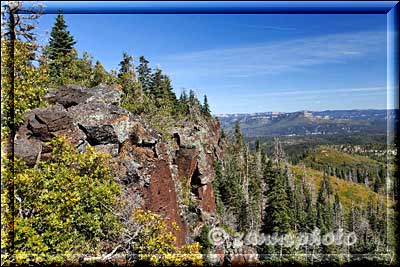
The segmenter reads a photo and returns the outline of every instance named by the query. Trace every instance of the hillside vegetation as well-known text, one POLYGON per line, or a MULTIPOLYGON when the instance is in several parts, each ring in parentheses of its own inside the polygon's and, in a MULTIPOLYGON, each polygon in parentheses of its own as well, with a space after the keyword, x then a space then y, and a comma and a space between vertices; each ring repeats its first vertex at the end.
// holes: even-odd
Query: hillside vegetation
MULTIPOLYGON (((332 185, 334 191, 337 192, 345 209, 347 213, 351 211, 352 204, 360 208, 364 207, 368 202, 382 202, 386 205, 393 205, 393 202, 387 202, 387 196, 380 195, 367 188, 363 185, 347 181, 334 176, 329 176, 330 181, 332 185)), ((293 173, 299 181, 304 176, 307 182, 314 186, 316 191, 318 191, 322 182, 323 176, 323 172, 312 169, 294 165, 293 164, 290 168, 293 173)))
POLYGON ((327 146, 320 146, 308 153, 306 157, 302 161, 305 165, 314 169, 327 172, 330 175, 336 176, 344 180, 362 184, 366 187, 371 189, 379 193, 385 194, 386 178, 387 175, 386 170, 386 166, 382 163, 364 156, 346 153, 327 146))

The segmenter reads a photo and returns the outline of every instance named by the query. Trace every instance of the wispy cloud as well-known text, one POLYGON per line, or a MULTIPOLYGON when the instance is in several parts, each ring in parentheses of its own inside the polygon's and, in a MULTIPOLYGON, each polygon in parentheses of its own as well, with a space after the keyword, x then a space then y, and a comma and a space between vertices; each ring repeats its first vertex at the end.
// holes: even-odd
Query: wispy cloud
POLYGON ((386 86, 380 86, 376 87, 354 88, 345 88, 323 89, 323 88, 316 90, 287 90, 289 89, 282 90, 268 90, 268 92, 255 94, 248 94, 248 93, 240 95, 235 95, 236 97, 251 98, 259 97, 288 96, 294 96, 298 95, 302 96, 307 95, 306 97, 313 97, 313 95, 321 95, 343 93, 364 93, 364 94, 372 92, 376 94, 385 94, 388 92, 386 86))
POLYGON ((162 61, 168 62, 168 70, 172 72, 176 75, 195 76, 222 76, 228 78, 240 78, 253 77, 259 75, 267 75, 298 71, 305 71, 311 69, 316 66, 327 63, 345 63, 358 57, 363 57, 375 52, 382 52, 382 47, 386 41, 386 33, 380 31, 376 32, 361 32, 326 35, 259 44, 242 47, 237 47, 207 50, 181 54, 165 56, 162 61))

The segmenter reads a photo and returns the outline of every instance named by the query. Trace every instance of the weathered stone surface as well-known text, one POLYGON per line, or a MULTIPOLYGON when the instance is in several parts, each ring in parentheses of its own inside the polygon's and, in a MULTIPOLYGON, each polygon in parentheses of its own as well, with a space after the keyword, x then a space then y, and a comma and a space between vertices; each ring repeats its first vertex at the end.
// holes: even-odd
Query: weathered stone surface
POLYGON ((129 136, 135 124, 130 118, 129 112, 120 107, 106 104, 106 103, 98 101, 92 101, 70 108, 68 111, 74 119, 74 121, 82 130, 87 136, 87 140, 91 145, 110 144, 115 144, 124 142, 129 136))
POLYGON ((197 157, 199 153, 200 152, 196 149, 189 149, 181 148, 177 153, 176 165, 178 166, 178 176, 179 180, 183 180, 184 178, 185 184, 186 186, 190 186, 190 182, 196 168, 197 164, 197 157))
POLYGON ((32 135, 36 137, 42 141, 47 141, 53 137, 55 132, 68 129, 73 127, 73 123, 72 118, 68 115, 67 111, 60 106, 55 105, 45 109, 37 109, 32 111, 28 119, 27 128, 31 131, 32 135))
POLYGON ((163 160, 159 160, 154 163, 154 167, 150 172, 151 179, 151 183, 150 188, 148 194, 148 208, 154 212, 162 215, 168 219, 170 229, 174 234, 177 238, 177 245, 180 246, 186 243, 185 240, 187 231, 186 226, 183 221, 179 214, 179 210, 175 188, 174 182, 171 178, 171 172, 167 163, 163 160), (177 224, 180 230, 178 232, 172 228, 172 224, 174 221, 177 224))
POLYGON ((87 90, 86 90, 79 86, 75 85, 66 85, 61 88, 57 89, 50 89, 46 97, 47 101, 54 104, 54 103, 58 103, 65 107, 66 108, 77 105, 84 102, 87 99, 91 96, 91 93, 87 90))
POLYGON ((117 144, 108 144, 104 145, 99 145, 95 146, 95 149, 103 153, 109 154, 113 157, 119 156, 118 155, 119 149, 119 145, 117 144))
POLYGON ((216 205, 214 196, 212 186, 211 184, 207 184, 198 188, 198 193, 200 201, 200 206, 203 211, 210 213, 212 213, 216 211, 216 205))
POLYGON ((144 146, 149 147, 153 146, 156 144, 159 137, 154 133, 145 128, 143 124, 136 123, 138 124, 135 124, 130 136, 131 140, 136 144, 140 146, 144 146))
POLYGON ((38 159, 38 157, 41 152, 42 146, 41 147, 41 142, 35 139, 19 138, 21 139, 16 139, 14 143, 14 152, 16 157, 24 160, 28 166, 31 166, 36 165, 35 164, 38 159))
POLYGON ((121 103, 122 97, 122 93, 121 91, 116 89, 116 88, 103 85, 100 85, 94 88, 87 89, 92 95, 92 96, 88 98, 86 102, 97 101, 103 102, 110 105, 118 105, 121 103))

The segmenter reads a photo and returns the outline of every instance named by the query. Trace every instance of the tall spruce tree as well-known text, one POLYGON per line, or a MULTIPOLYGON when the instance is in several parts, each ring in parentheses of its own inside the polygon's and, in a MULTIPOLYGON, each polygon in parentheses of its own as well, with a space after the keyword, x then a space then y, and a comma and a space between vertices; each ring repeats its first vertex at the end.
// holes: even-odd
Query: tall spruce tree
POLYGON ((285 234, 289 232, 290 228, 290 219, 289 202, 286 190, 285 189, 283 175, 281 169, 275 167, 270 173, 268 190, 267 197, 267 204, 265 209, 264 226, 264 232, 268 234, 277 233, 281 234, 285 234))
POLYGON ((56 18, 56 21, 51 31, 50 36, 49 44, 47 48, 46 52, 50 60, 57 60, 60 56, 64 56, 72 51, 73 47, 76 43, 73 37, 67 29, 68 27, 65 22, 63 14, 59 13, 56 18))
POLYGON ((156 69, 152 75, 151 76, 151 82, 150 93, 152 98, 154 99, 158 99, 162 97, 163 97, 163 74, 160 68, 156 68, 156 69))
POLYGON ((333 220, 334 228, 336 229, 343 228, 343 210, 342 205, 340 201, 339 195, 336 192, 335 196, 333 208, 333 212, 334 212, 333 216, 333 220))
POLYGON ((119 64, 120 69, 119 70, 118 76, 120 77, 124 74, 129 73, 134 73, 134 60, 132 56, 125 52, 123 52, 123 58, 119 64))
POLYGON ((332 187, 330 183, 329 178, 326 173, 325 173, 323 177, 323 180, 320 187, 317 200, 317 225, 321 231, 321 233, 326 233, 332 230, 333 228, 333 211, 330 199, 332 192, 332 187))
POLYGON ((208 101, 207 95, 204 95, 204 99, 202 107, 202 111, 204 115, 208 116, 212 115, 209 113, 211 113, 208 101))
POLYGON ((57 84, 61 84, 69 81, 71 77, 73 71, 71 70, 72 62, 75 60, 77 55, 74 49, 76 42, 73 37, 67 29, 68 27, 65 22, 63 14, 59 13, 56 18, 56 21, 54 25, 50 34, 50 38, 49 43, 44 52, 45 57, 48 59, 49 71, 52 83, 57 84))
POLYGON ((119 83, 122 87, 123 92, 127 95, 129 94, 132 95, 136 94, 139 86, 136 80, 136 76, 134 66, 134 60, 132 56, 125 52, 123 52, 123 58, 119 64, 120 69, 119 70, 118 75, 118 79, 119 83))
POLYGON ((151 75, 151 69, 149 66, 149 61, 146 60, 144 56, 141 56, 139 59, 139 64, 137 68, 136 68, 138 75, 138 79, 143 89, 143 92, 147 94, 150 93, 151 83, 152 78, 151 75))

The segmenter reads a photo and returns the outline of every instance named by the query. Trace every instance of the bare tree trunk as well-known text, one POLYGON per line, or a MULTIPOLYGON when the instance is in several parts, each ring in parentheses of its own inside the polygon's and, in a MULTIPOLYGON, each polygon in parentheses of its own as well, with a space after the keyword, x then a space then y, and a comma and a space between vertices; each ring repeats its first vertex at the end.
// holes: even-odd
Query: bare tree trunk
POLYGON ((14 104, 15 98, 15 50, 16 30, 15 9, 9 7, 8 11, 9 19, 8 23, 9 25, 9 38, 6 42, 9 56, 9 59, 6 63, 7 73, 10 84, 10 89, 9 94, 6 99, 8 100, 7 102, 9 114, 5 116, 10 119, 6 123, 6 125, 9 129, 9 133, 7 137, 7 154, 8 164, 7 168, 9 169, 10 174, 7 180, 8 199, 9 211, 7 214, 7 230, 8 236, 6 245, 9 255, 14 256, 14 239, 15 235, 14 226, 14 212, 15 208, 14 199, 14 179, 15 175, 14 160, 14 142, 16 133, 15 122, 15 108, 14 104))

